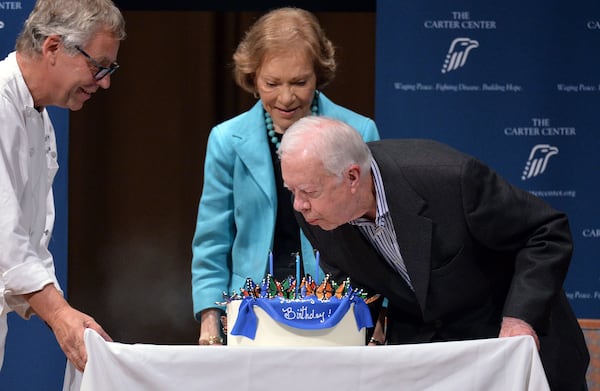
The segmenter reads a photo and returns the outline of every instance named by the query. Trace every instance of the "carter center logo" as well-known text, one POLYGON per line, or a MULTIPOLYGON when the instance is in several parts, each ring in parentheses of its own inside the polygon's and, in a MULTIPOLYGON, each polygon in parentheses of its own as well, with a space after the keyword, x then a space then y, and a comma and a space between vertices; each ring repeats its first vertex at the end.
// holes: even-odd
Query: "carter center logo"
POLYGON ((528 159, 525 165, 523 173, 521 177, 523 181, 542 174, 546 170, 550 157, 559 153, 558 148, 547 144, 538 144, 533 147, 531 151, 528 159))
POLYGON ((467 38, 456 38, 451 43, 442 68, 441 73, 447 73, 451 71, 455 70, 465 65, 470 51, 473 49, 478 47, 479 45, 478 41, 467 38))

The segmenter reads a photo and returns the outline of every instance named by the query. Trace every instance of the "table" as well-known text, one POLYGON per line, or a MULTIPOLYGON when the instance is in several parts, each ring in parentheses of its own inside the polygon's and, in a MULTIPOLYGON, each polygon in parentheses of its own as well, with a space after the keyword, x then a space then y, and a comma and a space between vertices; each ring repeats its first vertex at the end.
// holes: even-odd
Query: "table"
POLYGON ((83 374, 67 363, 63 391, 150 390, 162 391, 205 390, 220 390, 250 391, 279 388, 288 391, 326 390, 339 391, 365 390, 492 391, 546 391, 549 387, 533 339, 529 337, 518 337, 451 342, 388 346, 334 347, 248 347, 184 346, 140 344, 127 344, 105 341, 93 330, 87 329, 84 336, 89 361, 83 374))

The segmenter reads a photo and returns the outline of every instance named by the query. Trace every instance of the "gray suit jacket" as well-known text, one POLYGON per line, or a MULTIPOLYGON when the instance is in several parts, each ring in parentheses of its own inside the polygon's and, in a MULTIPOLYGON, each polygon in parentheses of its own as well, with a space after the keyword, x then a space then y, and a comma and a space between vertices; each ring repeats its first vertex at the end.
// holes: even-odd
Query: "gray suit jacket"
POLYGON ((298 215, 299 223, 314 247, 320 251, 323 268, 332 272, 338 280, 349 275, 354 286, 364 287, 369 293, 380 293, 388 299, 388 342, 393 343, 408 343, 497 337, 503 315, 520 318, 532 325, 540 337, 542 360, 553 389, 578 389, 572 386, 584 380, 589 357, 582 333, 561 288, 571 259, 572 247, 568 218, 540 199, 510 184, 481 162, 440 143, 424 140, 385 140, 368 143, 381 172, 389 207, 402 256, 406 264, 414 291, 393 270, 354 226, 347 223, 330 232, 309 225, 298 215))

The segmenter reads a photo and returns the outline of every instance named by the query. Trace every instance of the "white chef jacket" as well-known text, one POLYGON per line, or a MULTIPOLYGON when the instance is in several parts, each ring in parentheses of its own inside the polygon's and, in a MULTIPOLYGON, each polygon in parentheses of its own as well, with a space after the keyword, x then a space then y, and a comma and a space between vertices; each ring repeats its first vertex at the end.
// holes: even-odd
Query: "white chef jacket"
POLYGON ((26 85, 13 52, 0 62, 0 316, 5 317, 8 312, 13 310, 26 319, 31 316, 32 311, 28 303, 21 295, 39 290, 49 283, 53 283, 60 290, 55 274, 53 258, 48 250, 48 246, 54 223, 54 203, 52 189, 52 183, 58 168, 56 143, 54 130, 46 109, 40 112, 35 109, 33 99, 26 85))

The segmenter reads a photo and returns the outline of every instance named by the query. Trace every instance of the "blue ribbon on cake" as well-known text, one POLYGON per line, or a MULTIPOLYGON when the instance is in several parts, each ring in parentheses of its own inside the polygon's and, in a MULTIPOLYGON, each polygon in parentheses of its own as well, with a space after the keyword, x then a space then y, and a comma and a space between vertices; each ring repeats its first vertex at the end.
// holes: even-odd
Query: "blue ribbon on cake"
POLYGON ((321 329, 334 327, 346 314, 354 302, 354 314, 358 330, 364 327, 373 327, 372 320, 368 306, 361 298, 354 296, 347 296, 340 299, 333 297, 326 301, 321 301, 315 297, 310 296, 300 300, 276 299, 256 299, 251 297, 243 298, 236 321, 230 335, 241 335, 252 339, 256 336, 257 320, 254 310, 255 305, 261 308, 274 320, 285 325, 302 329, 321 329))

